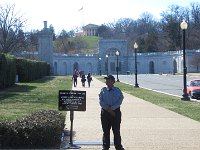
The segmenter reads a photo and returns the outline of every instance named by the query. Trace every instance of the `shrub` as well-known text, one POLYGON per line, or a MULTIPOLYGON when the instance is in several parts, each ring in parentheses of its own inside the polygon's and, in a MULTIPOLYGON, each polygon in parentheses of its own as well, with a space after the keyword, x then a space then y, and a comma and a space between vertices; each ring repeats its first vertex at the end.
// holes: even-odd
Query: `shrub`
POLYGON ((47 110, 43 110, 31 114, 31 115, 21 119, 14 122, 10 122, 6 121, 4 122, 0 122, 0 132, 1 134, 0 139, 1 143, 0 148, 53 148, 59 148, 61 140, 61 136, 64 128, 65 116, 62 114, 56 111, 51 110, 45 111, 47 110))
POLYGON ((50 74, 50 65, 45 62, 41 61, 37 61, 28 59, 21 58, 17 58, 16 63, 17 72, 19 80, 19 82, 27 82, 35 80, 41 78, 50 74))
POLYGON ((16 58, 13 56, 6 54, 0 54, 0 89, 5 88, 6 88, 15 84, 16 72, 16 67, 15 62, 16 64, 16 58))

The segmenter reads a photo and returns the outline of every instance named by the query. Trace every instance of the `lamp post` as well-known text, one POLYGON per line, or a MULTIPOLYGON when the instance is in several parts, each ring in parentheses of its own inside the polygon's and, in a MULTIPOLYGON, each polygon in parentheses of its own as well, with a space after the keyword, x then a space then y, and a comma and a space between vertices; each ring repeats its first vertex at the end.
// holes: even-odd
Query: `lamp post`
POLYGON ((186 61, 185 54, 186 56, 185 51, 185 31, 187 28, 187 24, 183 19, 183 21, 180 25, 180 26, 183 31, 183 82, 184 86, 182 98, 180 99, 184 100, 188 100, 191 98, 188 97, 186 83, 186 73, 187 75, 186 61))
POLYGON ((99 74, 101 77, 101 58, 99 58, 99 74))
POLYGON ((107 77, 108 75, 108 55, 106 55, 107 63, 106 69, 107 73, 107 77))
POLYGON ((134 46, 135 54, 135 87, 139 88, 137 87, 139 87, 137 80, 137 50, 138 46, 136 42, 135 42, 134 46))
POLYGON ((117 82, 119 82, 118 74, 119 68, 118 61, 119 51, 116 51, 117 61, 117 69, 116 67, 117 75, 117 82))

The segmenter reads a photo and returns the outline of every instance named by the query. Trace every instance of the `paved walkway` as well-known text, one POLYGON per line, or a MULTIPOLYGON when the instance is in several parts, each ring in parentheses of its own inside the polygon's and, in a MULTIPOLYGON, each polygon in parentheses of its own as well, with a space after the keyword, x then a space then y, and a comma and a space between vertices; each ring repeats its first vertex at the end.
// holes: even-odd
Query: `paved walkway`
MULTIPOLYGON (((125 93, 123 93, 125 98, 121 107, 122 115, 121 133, 122 139, 122 144, 126 150, 200 150, 200 123, 173 112, 150 103, 125 93)), ((98 97, 100 90, 106 83, 101 82, 93 77, 90 89, 86 83, 86 87, 82 87, 79 79, 78 82, 78 86, 72 89, 75 90, 79 90, 86 91, 86 111, 74 112, 73 130, 75 133, 73 139, 73 143, 79 145, 84 150, 101 150, 102 131, 101 127, 100 118, 100 109, 98 97)), ((70 130, 70 123, 69 112, 66 118, 66 128, 70 130)), ((113 143, 110 149, 113 150, 115 149, 113 143)), ((112 131, 110 136, 113 137, 112 131)))

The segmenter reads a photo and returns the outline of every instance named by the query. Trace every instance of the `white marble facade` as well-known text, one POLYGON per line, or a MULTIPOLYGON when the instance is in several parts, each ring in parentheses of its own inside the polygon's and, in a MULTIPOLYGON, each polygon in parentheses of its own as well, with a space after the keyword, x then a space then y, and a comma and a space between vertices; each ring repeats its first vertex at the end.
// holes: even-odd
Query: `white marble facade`
MULTIPOLYGON (((126 40, 102 40, 104 39, 99 40, 99 45, 98 50, 99 50, 97 54, 63 54, 53 53, 52 38, 52 33, 50 33, 47 27, 46 22, 44 22, 44 29, 41 30, 39 34, 39 59, 50 63, 52 71, 52 74, 57 75, 72 75, 75 70, 84 71, 85 74, 91 73, 94 74, 107 74, 107 65, 108 67, 108 74, 116 74, 117 60, 117 56, 115 55, 116 51, 119 51, 118 63, 119 67, 119 74, 126 74, 127 72, 134 73, 135 69, 135 55, 133 52, 132 54, 128 53, 128 44, 126 40), (108 55, 108 58, 105 57, 108 55)), ((153 73, 157 74, 164 73, 179 73, 183 72, 183 57, 182 50, 178 51, 161 52, 153 53, 137 53, 137 64, 138 74, 149 74, 153 73)), ((195 55, 200 55, 200 50, 186 50, 186 63, 188 72, 198 72, 197 66, 191 64, 191 60, 193 59, 195 55)))

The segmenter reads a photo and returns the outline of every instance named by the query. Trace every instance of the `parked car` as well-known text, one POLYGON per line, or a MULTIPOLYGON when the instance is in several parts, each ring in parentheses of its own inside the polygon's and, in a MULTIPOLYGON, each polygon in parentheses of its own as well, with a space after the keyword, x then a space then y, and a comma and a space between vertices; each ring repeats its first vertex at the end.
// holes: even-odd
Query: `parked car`
POLYGON ((193 79, 195 80, 190 80, 187 84, 187 93, 190 97, 191 98, 197 99, 200 100, 200 79, 193 79))

